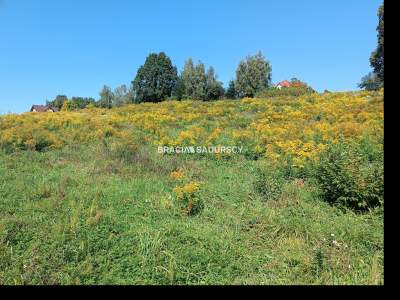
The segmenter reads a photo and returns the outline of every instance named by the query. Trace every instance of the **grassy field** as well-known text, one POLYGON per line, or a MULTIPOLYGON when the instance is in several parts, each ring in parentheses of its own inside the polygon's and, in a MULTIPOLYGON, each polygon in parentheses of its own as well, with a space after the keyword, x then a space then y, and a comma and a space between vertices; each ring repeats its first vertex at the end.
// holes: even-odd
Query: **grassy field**
POLYGON ((378 158, 383 154, 383 92, 367 92, 315 94, 292 98, 226 100, 208 103, 189 101, 131 105, 109 110, 92 108, 75 112, 35 113, 0 116, 0 284, 383 284, 383 203, 370 202, 357 208, 349 201, 327 201, 323 189, 323 179, 318 164, 326 151, 336 145, 346 145, 368 157, 368 168, 354 171, 364 175, 352 201, 363 201, 368 183, 370 165, 384 166, 378 158), (242 154, 159 154, 158 145, 212 145, 243 146, 242 154))

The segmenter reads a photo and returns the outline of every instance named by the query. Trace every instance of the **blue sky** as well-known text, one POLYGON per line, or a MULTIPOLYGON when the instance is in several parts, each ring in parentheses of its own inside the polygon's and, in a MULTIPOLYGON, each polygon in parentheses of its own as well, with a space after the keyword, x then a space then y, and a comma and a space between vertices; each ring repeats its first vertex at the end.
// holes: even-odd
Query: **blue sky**
POLYGON ((104 84, 114 88, 121 84, 129 84, 149 53, 163 51, 167 53, 180 71, 188 56, 214 67, 220 80, 227 86, 229 80, 234 78, 237 65, 241 59, 260 50, 272 64, 272 81, 277 82, 294 76, 306 82, 319 91, 326 89, 333 91, 355 90, 361 77, 370 72, 369 57, 376 46, 377 9, 383 0, 284 0, 149 0, 145 1, 133 0, 0 0, 0 113, 28 111, 32 104, 40 104, 52 99, 58 94, 98 98, 98 92, 104 84))

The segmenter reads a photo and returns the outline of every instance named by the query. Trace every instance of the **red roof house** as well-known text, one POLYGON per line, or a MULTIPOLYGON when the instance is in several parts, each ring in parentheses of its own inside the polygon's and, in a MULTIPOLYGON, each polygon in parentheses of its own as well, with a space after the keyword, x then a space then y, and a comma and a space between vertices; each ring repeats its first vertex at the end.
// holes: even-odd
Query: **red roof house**
POLYGON ((279 89, 281 89, 283 87, 303 87, 307 86, 306 84, 300 81, 290 82, 288 80, 284 80, 284 81, 279 82, 275 87, 279 89))
POLYGON ((281 89, 283 87, 290 87, 291 85, 291 83, 287 80, 286 80, 279 82, 276 86, 276 88, 281 89))

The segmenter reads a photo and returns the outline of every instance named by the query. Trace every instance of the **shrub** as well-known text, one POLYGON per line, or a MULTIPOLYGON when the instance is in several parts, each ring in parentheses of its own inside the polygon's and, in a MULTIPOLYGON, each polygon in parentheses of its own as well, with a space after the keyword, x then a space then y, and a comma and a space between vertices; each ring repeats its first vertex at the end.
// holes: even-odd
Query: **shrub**
POLYGON ((56 144, 55 138, 54 135, 53 135, 47 132, 41 131, 36 133, 34 138, 35 142, 35 150, 41 152, 39 151, 43 151, 56 144))
POLYGON ((199 195, 200 184, 196 182, 191 182, 181 186, 176 187, 173 189, 177 206, 187 215, 196 215, 202 210, 204 206, 202 201, 199 195))
POLYGON ((346 144, 341 142, 341 143, 330 145, 321 155, 319 160, 316 164, 314 176, 320 189, 322 198, 332 204, 361 211, 380 206, 383 204, 384 192, 383 162, 383 154, 382 149, 379 156, 377 153, 377 147, 366 146, 367 141, 357 145, 346 144))
POLYGON ((287 87, 279 89, 277 88, 268 88, 261 91, 256 94, 256 98, 266 98, 280 96, 295 96, 295 97, 307 94, 315 93, 315 91, 311 88, 307 86, 302 86, 300 87, 287 87))

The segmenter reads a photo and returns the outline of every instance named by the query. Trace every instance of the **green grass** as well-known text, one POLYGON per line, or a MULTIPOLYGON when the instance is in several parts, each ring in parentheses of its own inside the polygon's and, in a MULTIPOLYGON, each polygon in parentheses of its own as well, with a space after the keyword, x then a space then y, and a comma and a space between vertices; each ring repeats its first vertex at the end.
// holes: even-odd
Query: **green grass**
POLYGON ((266 200, 255 191, 258 162, 239 156, 227 161, 189 156, 158 156, 156 147, 142 149, 133 160, 125 161, 105 151, 102 143, 86 146, 71 146, 43 153, 26 151, 7 154, 0 152, 0 284, 383 284, 383 217, 381 212, 358 213, 333 207, 319 199, 313 185, 306 181, 304 186, 287 179, 277 200, 266 200), (200 196, 205 208, 196 216, 186 216, 173 205, 166 205, 176 183, 168 175, 177 168, 182 168, 191 179, 201 183, 200 196))

